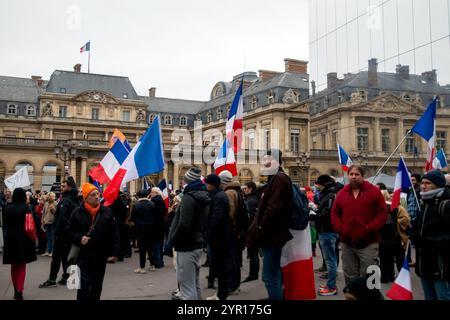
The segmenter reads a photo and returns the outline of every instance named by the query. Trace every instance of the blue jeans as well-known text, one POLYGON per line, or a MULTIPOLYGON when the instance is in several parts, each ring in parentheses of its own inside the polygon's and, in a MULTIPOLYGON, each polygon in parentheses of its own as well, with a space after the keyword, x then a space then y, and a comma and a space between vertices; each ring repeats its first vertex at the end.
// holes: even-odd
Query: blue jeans
POLYGON ((337 261, 336 252, 335 248, 337 239, 337 233, 332 233, 325 232, 319 234, 319 239, 327 268, 328 276, 327 286, 331 289, 336 289, 337 265, 337 261))
POLYGON ((47 243, 47 249, 48 253, 52 253, 53 252, 54 238, 54 225, 52 224, 45 224, 44 227, 46 231, 47 243))
POLYGON ((281 255, 282 247, 266 247, 262 248, 263 256, 263 262, 262 279, 265 285, 268 295, 269 300, 283 300, 282 272, 281 267, 281 255))
POLYGON ((421 278, 422 287, 424 292, 425 300, 450 300, 450 281, 440 280, 430 280, 421 278))

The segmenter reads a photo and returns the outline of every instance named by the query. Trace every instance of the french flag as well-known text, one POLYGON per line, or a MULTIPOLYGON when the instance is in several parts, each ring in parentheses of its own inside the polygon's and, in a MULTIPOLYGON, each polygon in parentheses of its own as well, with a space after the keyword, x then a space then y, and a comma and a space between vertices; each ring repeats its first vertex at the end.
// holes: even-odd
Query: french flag
POLYGON ((340 164, 344 172, 348 172, 349 167, 353 164, 352 160, 351 159, 348 155, 344 149, 340 144, 337 144, 338 149, 339 161, 340 164))
POLYGON ((132 149, 127 140, 125 136, 119 129, 115 128, 113 133, 109 141, 108 147, 111 148, 117 140, 120 140, 129 151, 132 149))
POLYGON ((443 149, 440 149, 437 153, 435 158, 433 162, 433 168, 441 170, 449 166, 443 149))
POLYGON ((231 176, 237 176, 237 169, 234 152, 233 151, 231 147, 228 139, 225 139, 221 149, 215 161, 213 166, 217 175, 221 173, 222 171, 227 170, 233 175, 231 176))
POLYGON ((90 51, 90 41, 88 41, 84 46, 80 48, 80 53, 88 51, 90 51))
POLYGON ((401 193, 409 190, 413 187, 409 173, 409 172, 403 158, 401 156, 398 166, 394 187, 394 192, 392 198, 391 209, 397 209, 400 204, 401 193))
POLYGON ((427 158, 425 168, 427 172, 434 170, 433 164, 436 154, 435 142, 436 140, 436 111, 438 100, 437 96, 431 103, 425 112, 420 119, 419 119, 411 130, 411 132, 416 133, 428 142, 427 151, 427 158))
POLYGON ((281 265, 283 276, 284 295, 286 300, 310 300, 316 298, 316 294, 314 277, 310 230, 309 226, 303 230, 289 230, 294 237, 283 246, 281 256, 281 265))
POLYGON ((228 140, 232 143, 234 153, 240 152, 241 148, 242 141, 243 119, 243 99, 242 95, 243 91, 243 77, 240 84, 233 101, 228 118, 226 125, 226 136, 228 140))
POLYGON ((125 184, 130 181, 155 173, 161 172, 164 168, 164 158, 162 142, 160 121, 158 116, 157 116, 148 130, 144 134, 128 155, 125 160, 104 192, 105 206, 111 205, 117 197, 121 185, 125 184))
POLYGON ((395 281, 390 289, 386 294, 386 296, 393 300, 413 300, 413 294, 408 259, 405 255, 405 259, 401 270, 395 281))
POLYGON ((126 146, 119 140, 116 141, 100 163, 100 164, 90 170, 88 173, 91 178, 101 184, 105 184, 110 182, 118 171, 130 152, 126 146))
POLYGON ((166 181, 164 178, 158 185, 158 188, 162 191, 163 195, 162 197, 165 203, 167 210, 169 207, 169 197, 168 190, 167 186, 166 181))

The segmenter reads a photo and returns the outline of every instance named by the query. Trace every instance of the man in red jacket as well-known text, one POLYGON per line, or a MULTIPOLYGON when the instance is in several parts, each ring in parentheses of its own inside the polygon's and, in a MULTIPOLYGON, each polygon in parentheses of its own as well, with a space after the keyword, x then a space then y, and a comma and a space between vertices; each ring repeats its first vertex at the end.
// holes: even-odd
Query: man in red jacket
POLYGON ((386 203, 379 189, 370 183, 364 180, 364 173, 362 167, 358 165, 352 165, 348 172, 349 182, 337 195, 332 209, 331 216, 332 224, 335 230, 339 234, 342 244, 342 261, 346 285, 353 278, 365 276, 368 267, 372 265, 378 265, 378 253, 380 237, 380 231, 382 227, 386 222, 388 217, 386 203))

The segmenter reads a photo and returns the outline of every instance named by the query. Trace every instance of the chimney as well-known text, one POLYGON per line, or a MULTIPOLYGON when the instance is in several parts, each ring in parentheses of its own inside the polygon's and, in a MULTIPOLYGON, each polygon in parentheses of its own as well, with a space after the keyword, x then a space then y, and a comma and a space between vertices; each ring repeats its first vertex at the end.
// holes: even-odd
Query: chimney
POLYGON ((307 61, 291 59, 287 58, 285 60, 284 58, 285 64, 285 72, 291 72, 296 73, 307 74, 307 66, 308 62, 307 61))
POLYGON ((316 94, 316 83, 315 81, 311 81, 312 93, 313 96, 317 95, 316 94))
POLYGON ((79 73, 81 72, 81 66, 83 66, 79 63, 75 65, 74 68, 74 72, 79 73))
POLYGON ((267 70, 258 70, 259 76, 258 76, 261 81, 265 81, 269 80, 279 74, 281 73, 279 72, 267 70))
POLYGON ((43 81, 41 76, 36 76, 32 75, 31 78, 35 83, 38 87, 42 87, 44 81, 43 81))
POLYGON ((338 82, 337 72, 332 72, 327 74, 327 88, 330 89, 331 89, 337 86, 338 82))
POLYGON ((409 80, 409 66, 403 66, 399 64, 399 65, 396 66, 396 72, 399 77, 404 80, 409 80))
POLYGON ((378 68, 378 64, 377 59, 373 58, 368 61, 368 85, 371 87, 377 87, 378 85, 378 76, 377 72, 378 68))
POLYGON ((422 77, 425 81, 433 83, 437 83, 437 76, 436 69, 431 70, 433 71, 429 71, 422 73, 422 77))
POLYGON ((151 87, 149 90, 149 97, 153 97, 152 98, 156 96, 156 89, 155 87, 151 87))

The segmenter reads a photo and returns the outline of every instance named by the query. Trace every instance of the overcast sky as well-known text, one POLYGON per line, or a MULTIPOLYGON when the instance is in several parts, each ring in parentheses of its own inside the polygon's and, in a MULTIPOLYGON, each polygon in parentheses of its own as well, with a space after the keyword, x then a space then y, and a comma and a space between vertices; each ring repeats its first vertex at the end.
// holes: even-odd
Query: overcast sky
POLYGON ((219 81, 229 81, 244 70, 256 72, 260 69, 284 71, 284 58, 308 60, 308 0, 302 0, 147 0, 75 0, 71 1, 55 0, 43 0, 39 1, 21 0, 8 1, 2 0, 0 4, 0 75, 23 77, 40 75, 47 80, 55 69, 72 70, 75 63, 82 63, 82 71, 87 72, 88 53, 79 53, 80 48, 89 40, 91 41, 91 73, 128 76, 139 94, 147 96, 149 87, 157 87, 156 96, 196 100, 208 100, 213 86, 219 81))

